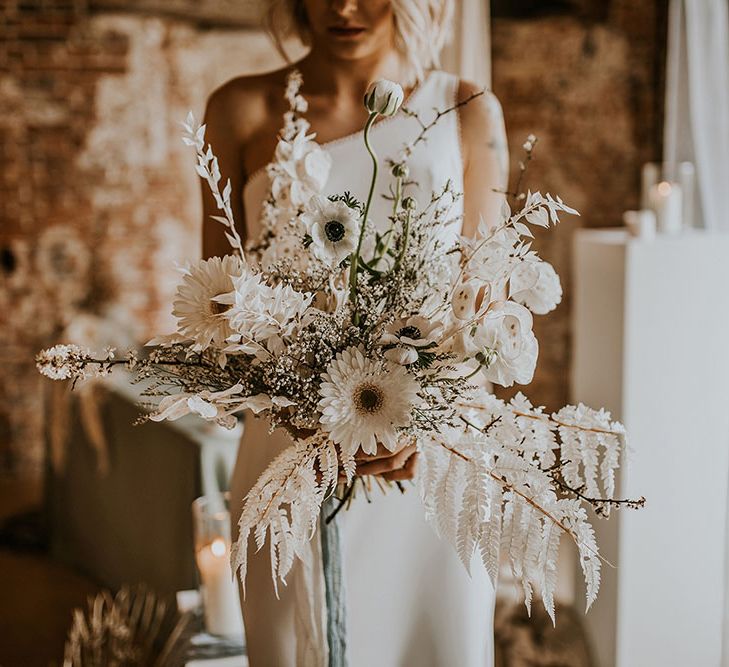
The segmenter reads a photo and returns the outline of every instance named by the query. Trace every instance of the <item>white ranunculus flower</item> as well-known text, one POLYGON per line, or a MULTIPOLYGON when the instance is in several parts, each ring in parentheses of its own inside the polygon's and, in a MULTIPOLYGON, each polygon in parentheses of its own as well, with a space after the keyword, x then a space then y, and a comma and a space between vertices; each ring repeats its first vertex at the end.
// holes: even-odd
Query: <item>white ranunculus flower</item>
POLYGON ((532 330, 532 316, 527 308, 510 300, 491 307, 480 323, 466 333, 463 340, 466 351, 474 355, 479 354, 492 359, 483 372, 488 380, 504 387, 512 386, 515 382, 519 384, 528 384, 532 380, 536 365, 538 353, 538 342, 532 330))
POLYGON ((391 116, 399 109, 404 99, 404 94, 402 88, 399 84, 393 82, 385 79, 380 79, 370 84, 366 92, 364 99, 365 106, 370 113, 377 113, 386 116, 391 116))
POLYGON ((555 309, 562 299, 562 289, 559 277, 552 265, 545 261, 539 260, 537 261, 525 261, 515 267, 510 278, 510 295, 513 300, 525 306, 535 314, 545 314, 555 309))
POLYGON ((331 266, 337 266, 356 249, 359 231, 359 213, 340 200, 333 202, 321 196, 314 196, 310 200, 301 218, 306 227, 308 232, 312 239, 311 250, 318 259, 331 266))

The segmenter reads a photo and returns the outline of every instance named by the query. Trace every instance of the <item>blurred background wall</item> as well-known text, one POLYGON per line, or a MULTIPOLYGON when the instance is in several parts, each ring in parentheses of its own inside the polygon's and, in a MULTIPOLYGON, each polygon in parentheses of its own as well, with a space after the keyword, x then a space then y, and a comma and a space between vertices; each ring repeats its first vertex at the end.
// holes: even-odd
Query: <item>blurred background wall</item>
POLYGON ((190 109, 201 116, 208 93, 238 73, 269 69, 281 63, 263 35, 248 28, 259 12, 250 2, 214 1, 4 0, 0 16, 0 296, 0 471, 32 473, 43 465, 44 393, 50 389, 34 371, 33 358, 38 349, 58 340, 70 322, 89 324, 82 314, 101 315, 108 330, 97 337, 142 340, 165 327, 176 278, 173 264, 200 253, 199 189, 191 151, 181 144, 179 123, 190 109))
POLYGON ((571 260, 572 236, 576 227, 621 227, 623 210, 639 208, 641 164, 660 159, 662 147, 667 8, 667 0, 492 0, 492 88, 503 104, 512 160, 512 174, 516 173, 522 143, 530 132, 540 138, 535 158, 529 165, 525 186, 558 194, 583 215, 578 218, 566 216, 559 227, 537 238, 534 245, 545 259, 553 263, 563 282, 564 302, 548 316, 535 318, 535 331, 541 347, 535 380, 526 393, 534 402, 555 410, 568 402, 570 358, 571 260))

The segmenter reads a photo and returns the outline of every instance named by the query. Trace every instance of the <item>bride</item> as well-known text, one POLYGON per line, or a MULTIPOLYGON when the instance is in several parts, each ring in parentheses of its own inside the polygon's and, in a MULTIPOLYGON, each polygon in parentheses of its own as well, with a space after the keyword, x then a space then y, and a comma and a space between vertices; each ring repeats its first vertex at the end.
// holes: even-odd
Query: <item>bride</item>
MULTIPOLYGON (((347 602, 347 648, 349 663, 356 666, 481 666, 493 664, 493 619, 494 591, 484 570, 475 567, 470 578, 450 546, 440 541, 425 522, 416 489, 407 484, 405 493, 372 491, 370 501, 358 497, 347 512, 341 512, 343 563, 347 602)), ((370 163, 363 147, 361 130, 368 116, 361 100, 369 83, 379 77, 401 82, 406 90, 405 106, 425 120, 480 91, 479 87, 435 69, 452 9, 450 0, 287 0, 268 3, 271 30, 279 45, 292 29, 311 47, 308 55, 295 66, 304 79, 301 93, 309 104, 305 115, 320 146, 330 153, 332 164, 325 190, 332 193, 369 183, 370 163)), ((473 234, 481 217, 488 222, 497 219, 507 179, 507 149, 501 109, 493 95, 485 94, 441 117, 408 161, 411 176, 425 197, 451 179, 455 190, 465 194, 455 205, 462 208, 463 234, 473 234)), ((265 167, 274 153, 284 113, 289 110, 284 94, 292 67, 266 74, 234 79, 212 94, 206 110, 207 136, 219 159, 221 172, 232 180, 234 219, 246 222, 240 236, 253 240, 261 233, 259 216, 269 185, 265 167)), ((313 603, 302 594, 303 566, 297 565, 277 600, 271 583, 268 553, 251 554, 243 611, 249 659, 252 667, 320 664, 323 654, 317 649, 313 603)), ((232 507, 239 510, 244 496, 273 457, 291 442, 287 434, 277 430, 271 435, 262 420, 248 419, 231 484, 232 507)), ((417 455, 411 447, 392 454, 386 450, 358 460, 357 475, 380 477, 390 481, 411 480, 417 475, 417 455)), ((374 124, 370 137, 379 156, 395 157, 403 143, 413 139, 420 130, 417 120, 401 112, 374 124)), ((206 257, 226 254, 230 250, 221 225, 205 224, 203 250, 206 257)), ((387 220, 386 173, 378 182, 378 194, 371 210, 372 221, 387 220)), ((203 193, 205 219, 217 212, 208 192, 203 193)), ((353 192, 362 201, 366 192, 353 192)))

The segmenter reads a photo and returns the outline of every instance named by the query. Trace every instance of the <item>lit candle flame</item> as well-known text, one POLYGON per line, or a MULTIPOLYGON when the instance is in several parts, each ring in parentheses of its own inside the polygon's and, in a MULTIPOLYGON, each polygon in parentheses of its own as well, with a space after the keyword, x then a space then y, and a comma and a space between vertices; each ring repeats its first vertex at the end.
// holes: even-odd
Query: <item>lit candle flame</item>
POLYGON ((214 556, 220 557, 224 555, 226 550, 225 542, 223 539, 217 538, 211 544, 211 551, 214 556))

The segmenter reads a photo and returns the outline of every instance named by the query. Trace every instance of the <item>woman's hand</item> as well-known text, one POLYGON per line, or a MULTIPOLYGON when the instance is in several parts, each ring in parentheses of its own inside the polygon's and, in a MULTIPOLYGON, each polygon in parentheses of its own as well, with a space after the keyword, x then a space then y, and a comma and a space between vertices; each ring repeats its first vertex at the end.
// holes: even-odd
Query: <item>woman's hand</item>
POLYGON ((375 455, 358 454, 355 458, 357 465, 356 472, 357 476, 378 475, 388 481, 398 481, 414 479, 417 469, 418 452, 415 444, 408 445, 395 452, 388 451, 383 445, 379 444, 375 455))
MULTIPOLYGON (((418 456, 416 444, 408 445, 395 452, 391 452, 379 443, 375 455, 366 455, 360 450, 359 454, 355 456, 357 476, 377 475, 388 481, 400 481, 413 479, 417 471, 417 464, 418 456)), ((306 429, 299 429, 288 424, 282 425, 294 439, 300 440, 314 435, 317 431, 306 429)), ((317 471, 317 482, 321 479, 320 475, 317 471)), ((340 479, 345 475, 340 471, 340 479)))

